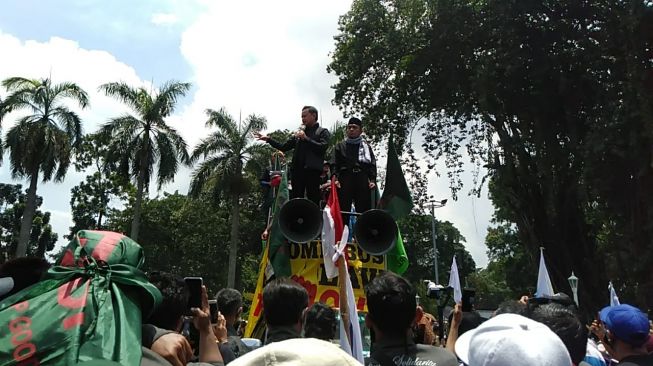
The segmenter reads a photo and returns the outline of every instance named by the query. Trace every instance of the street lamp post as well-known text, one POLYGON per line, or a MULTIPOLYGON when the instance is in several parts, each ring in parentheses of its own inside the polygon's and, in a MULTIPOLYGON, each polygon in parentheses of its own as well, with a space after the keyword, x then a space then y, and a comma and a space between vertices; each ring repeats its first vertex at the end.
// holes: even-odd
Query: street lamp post
POLYGON ((436 225, 435 212, 435 208, 440 208, 445 206, 447 202, 447 199, 444 199, 440 201, 433 201, 429 203, 431 209, 432 225, 432 238, 434 254, 434 263, 435 281, 436 285, 440 284, 439 280, 438 267, 438 259, 436 239, 437 239, 436 225))
POLYGON ((578 290, 578 286, 579 278, 575 276, 573 270, 571 275, 568 279, 573 295, 574 300, 577 306, 579 306, 578 296, 577 292, 578 290))

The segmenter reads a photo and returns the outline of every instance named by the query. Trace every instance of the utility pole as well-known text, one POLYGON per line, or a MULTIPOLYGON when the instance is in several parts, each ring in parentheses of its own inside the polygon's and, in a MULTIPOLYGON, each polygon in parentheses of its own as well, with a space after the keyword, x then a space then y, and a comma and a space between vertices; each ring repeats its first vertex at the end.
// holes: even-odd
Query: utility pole
POLYGON ((436 286, 440 284, 439 280, 438 267, 438 259, 437 244, 436 242, 437 238, 436 225, 435 212, 435 208, 440 208, 445 206, 448 200, 446 199, 439 201, 432 201, 426 206, 430 206, 431 210, 432 226, 432 239, 434 254, 434 262, 435 282, 436 286))

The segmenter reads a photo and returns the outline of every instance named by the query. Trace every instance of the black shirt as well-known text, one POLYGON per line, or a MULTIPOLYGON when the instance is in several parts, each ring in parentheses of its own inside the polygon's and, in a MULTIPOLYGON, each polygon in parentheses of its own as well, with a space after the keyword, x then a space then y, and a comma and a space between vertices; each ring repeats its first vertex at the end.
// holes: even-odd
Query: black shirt
POLYGON ((304 131, 308 139, 298 139, 293 136, 283 144, 271 139, 267 141, 273 147, 284 152, 294 149, 292 164, 293 170, 302 169, 323 170, 324 159, 328 144, 330 134, 328 130, 319 126, 319 122, 313 125, 307 128, 304 131))
POLYGON ((653 366, 653 354, 646 355, 635 355, 626 357, 621 360, 618 365, 621 366, 653 366))
POLYGON ((406 337, 403 339, 398 338, 383 339, 373 344, 369 358, 365 360, 365 366, 384 366, 407 365, 438 366, 458 366, 459 364, 455 355, 443 348, 427 345, 416 345, 411 338, 406 337))

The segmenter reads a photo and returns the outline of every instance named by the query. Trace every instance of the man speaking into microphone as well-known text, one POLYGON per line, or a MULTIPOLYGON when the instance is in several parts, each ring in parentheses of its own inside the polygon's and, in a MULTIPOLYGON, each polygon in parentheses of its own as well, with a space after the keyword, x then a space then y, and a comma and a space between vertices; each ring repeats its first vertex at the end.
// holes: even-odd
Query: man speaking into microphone
POLYGON ((291 198, 307 198, 319 206, 320 198, 320 175, 323 169, 323 164, 330 136, 330 134, 328 130, 319 126, 318 119, 318 112, 316 108, 312 106, 304 106, 301 115, 303 129, 295 132, 293 136, 284 143, 278 142, 265 135, 258 133, 254 133, 255 138, 268 143, 273 147, 284 152, 294 149, 291 170, 292 189, 290 193, 291 198))

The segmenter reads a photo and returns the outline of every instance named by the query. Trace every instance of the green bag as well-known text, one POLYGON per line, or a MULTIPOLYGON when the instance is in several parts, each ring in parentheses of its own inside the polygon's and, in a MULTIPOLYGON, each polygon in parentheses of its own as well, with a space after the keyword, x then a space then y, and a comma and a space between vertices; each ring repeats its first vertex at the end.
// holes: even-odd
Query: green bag
POLYGON ((150 284, 140 268, 144 261, 142 249, 136 242, 118 233, 94 231, 80 231, 67 247, 65 253, 48 272, 44 280, 9 297, 0 302, 0 366, 11 365, 74 365, 79 362, 97 359, 113 360, 123 365, 139 365, 141 361, 141 333, 142 315, 146 318, 162 299, 158 289, 150 284))

